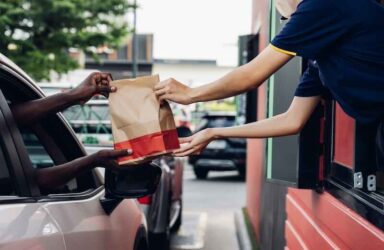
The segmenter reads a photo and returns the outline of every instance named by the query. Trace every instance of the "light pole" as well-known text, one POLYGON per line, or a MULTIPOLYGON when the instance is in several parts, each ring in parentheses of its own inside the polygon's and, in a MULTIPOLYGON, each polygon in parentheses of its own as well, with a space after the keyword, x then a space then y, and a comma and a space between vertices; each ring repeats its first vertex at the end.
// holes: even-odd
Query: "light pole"
POLYGON ((133 28, 132 46, 132 74, 133 78, 137 77, 138 68, 137 59, 137 45, 138 47, 137 40, 137 36, 136 32, 137 22, 136 23, 137 18, 136 14, 137 4, 137 0, 134 0, 134 7, 133 20, 133 24, 134 30, 133 28))

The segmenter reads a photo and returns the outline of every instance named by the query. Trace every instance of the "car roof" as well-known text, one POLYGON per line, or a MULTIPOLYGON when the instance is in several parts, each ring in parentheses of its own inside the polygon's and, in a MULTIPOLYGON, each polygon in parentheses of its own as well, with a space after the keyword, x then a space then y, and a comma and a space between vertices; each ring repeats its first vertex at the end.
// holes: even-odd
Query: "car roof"
POLYGON ((44 93, 41 89, 29 75, 23 70, 18 66, 11 60, 1 53, 0 54, 0 65, 3 65, 15 72, 17 76, 22 78, 26 81, 23 81, 21 82, 30 88, 31 88, 42 97, 46 95, 44 93))
POLYGON ((219 111, 209 111, 211 112, 207 112, 201 117, 205 118, 209 118, 222 117, 226 117, 231 118, 236 117, 236 112, 219 111))
POLYGON ((1 53, 0 54, 0 64, 2 64, 10 68, 24 78, 28 81, 35 86, 36 86, 35 82, 18 66, 12 61, 1 53))
POLYGON ((44 89, 69 89, 73 87, 73 85, 72 84, 62 83, 40 83, 36 84, 41 88, 44 89))
POLYGON ((99 106, 105 105, 109 105, 109 101, 106 99, 93 99, 89 100, 86 104, 83 105, 101 105, 99 106))
MULTIPOLYGON (((42 96, 46 96, 45 92, 40 88, 42 87, 47 87, 47 84, 42 84, 42 86, 41 87, 23 70, 18 66, 10 59, 1 53, 0 54, 0 66, 1 64, 11 69, 19 76, 25 79, 29 86, 30 87, 36 90, 42 96)), ((67 85, 66 85, 66 87, 71 87, 67 85)), ((54 88, 56 87, 51 87, 54 88)))

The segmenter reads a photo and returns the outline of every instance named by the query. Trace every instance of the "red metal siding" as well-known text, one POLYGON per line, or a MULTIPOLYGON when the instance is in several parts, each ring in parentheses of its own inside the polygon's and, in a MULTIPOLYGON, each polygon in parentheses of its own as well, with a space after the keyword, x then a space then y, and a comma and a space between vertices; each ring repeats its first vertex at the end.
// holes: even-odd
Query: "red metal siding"
POLYGON ((287 240, 287 244, 286 248, 289 249, 308 249, 304 241, 301 237, 297 231, 292 225, 289 221, 286 221, 285 226, 285 235, 287 240))
POLYGON ((286 206, 287 218, 285 235, 288 249, 305 249, 300 246, 304 246, 310 249, 362 249, 366 250, 375 249, 384 249, 384 233, 369 223, 363 218, 347 207, 342 204, 336 199, 328 193, 318 194, 312 191, 289 189, 287 196, 286 206))
MULTIPOLYGON (((384 233, 368 222, 328 193, 320 194, 307 190, 289 189, 286 199, 286 209, 287 217, 285 225, 285 233, 286 245, 285 249, 289 250, 302 249, 318 250, 329 249, 362 249, 366 250, 375 249, 384 249, 384 233)), ((265 149, 263 140, 248 140, 247 169, 247 210, 257 238, 260 239, 261 218, 260 217, 262 205, 260 201, 262 190, 264 159, 265 149)), ((337 150, 335 152, 335 160, 344 165, 353 166, 354 137, 350 133, 355 130, 353 121, 338 108, 337 114, 336 135, 335 142, 337 150)), ((265 0, 253 0, 253 6, 252 33, 260 33, 260 50, 268 45, 268 35, 269 23, 268 19, 269 1, 265 0)), ((261 86, 258 97, 258 119, 265 119, 266 88, 261 86)))
MULTIPOLYGON (((263 177, 264 155, 264 140, 258 139, 248 139, 247 158, 247 210, 254 230, 258 239, 260 235, 260 205, 261 181, 263 177)), ((268 44, 268 30, 269 26, 268 15, 269 0, 253 0, 253 5, 252 12, 253 10, 252 32, 260 34, 260 50, 264 49, 268 44)), ((262 119, 265 118, 265 111, 266 93, 265 86, 261 86, 258 90, 258 119, 262 119)))

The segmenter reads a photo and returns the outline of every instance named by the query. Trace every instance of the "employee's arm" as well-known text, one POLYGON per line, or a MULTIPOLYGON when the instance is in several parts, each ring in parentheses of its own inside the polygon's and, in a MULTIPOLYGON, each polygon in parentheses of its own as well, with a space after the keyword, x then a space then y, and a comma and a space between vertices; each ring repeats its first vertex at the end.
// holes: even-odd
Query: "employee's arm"
POLYGON ((82 104, 88 101, 93 95, 100 94, 106 96, 111 92, 116 90, 109 86, 110 81, 112 81, 111 75, 108 73, 100 73, 96 72, 91 74, 78 86, 72 90, 43 98, 21 103, 13 105, 11 105, 11 110, 16 121, 19 126, 27 126, 39 120, 49 114, 59 112, 70 106, 77 104, 82 104))
POLYGON ((267 119, 240 126, 224 128, 211 128, 203 130, 189 137, 180 139, 180 143, 186 143, 178 150, 174 152, 175 156, 184 156, 196 153, 198 153, 206 147, 212 140, 224 138, 259 138, 276 137, 296 134, 301 131, 319 102, 320 100, 320 96, 316 96, 312 97, 295 97, 292 102, 290 107, 286 112, 267 119))
POLYGON ((260 85, 274 73, 290 60, 293 56, 276 51, 270 45, 254 59, 250 62, 242 66, 235 69, 223 77, 211 83, 195 88, 191 88, 173 79, 169 79, 159 83, 155 87, 155 92, 160 100, 168 100, 183 104, 188 104, 198 102, 216 100, 236 95, 247 91, 260 85))

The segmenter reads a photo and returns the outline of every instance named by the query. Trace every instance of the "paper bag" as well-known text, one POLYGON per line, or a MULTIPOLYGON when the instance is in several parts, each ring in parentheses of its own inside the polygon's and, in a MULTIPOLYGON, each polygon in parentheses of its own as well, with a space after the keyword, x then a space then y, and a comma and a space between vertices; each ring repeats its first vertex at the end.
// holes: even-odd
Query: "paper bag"
POLYGON ((143 163, 180 147, 173 115, 169 104, 165 101, 161 106, 156 97, 153 89, 155 84, 159 82, 159 78, 157 74, 154 76, 141 77, 134 79, 130 79, 118 80, 111 82, 111 86, 115 86, 118 92, 109 94, 109 105, 111 117, 111 124, 114 141, 114 149, 132 149, 133 155, 118 159, 119 165, 133 165, 143 163))

